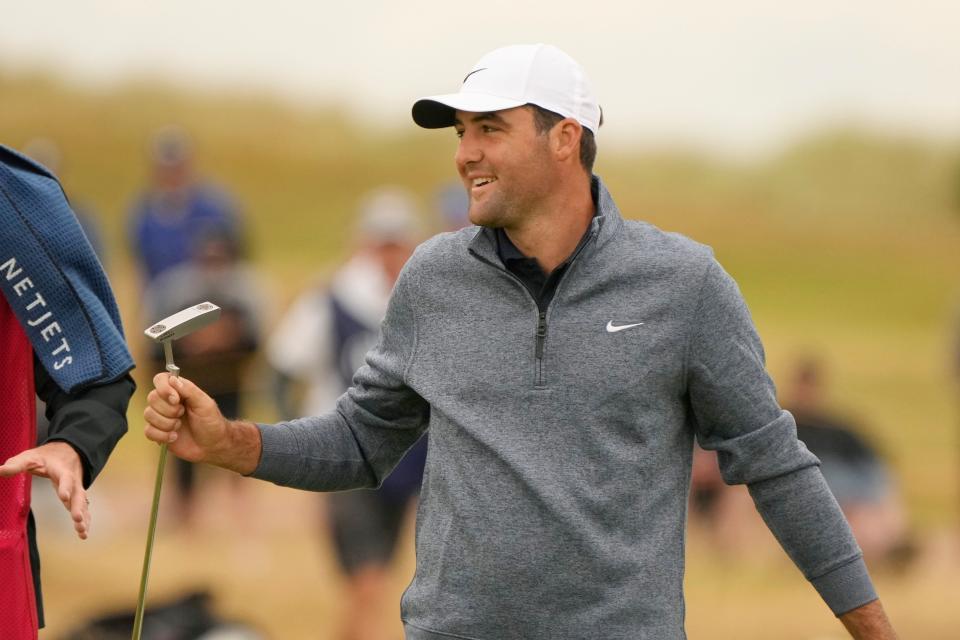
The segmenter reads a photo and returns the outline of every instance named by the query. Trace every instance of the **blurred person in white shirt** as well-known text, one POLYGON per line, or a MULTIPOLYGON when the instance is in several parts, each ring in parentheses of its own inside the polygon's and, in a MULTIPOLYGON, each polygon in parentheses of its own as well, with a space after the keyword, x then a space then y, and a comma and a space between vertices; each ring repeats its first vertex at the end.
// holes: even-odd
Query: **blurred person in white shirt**
MULTIPOLYGON (((333 408, 336 400, 350 385, 353 374, 363 363, 365 354, 375 345, 391 293, 400 271, 423 236, 412 196, 399 188, 385 187, 371 193, 360 203, 355 250, 325 286, 315 286, 301 295, 292 305, 267 343, 266 358, 275 372, 273 389, 277 409, 283 420, 302 415, 318 415, 333 408), (305 387, 303 401, 298 404, 294 399, 297 383, 305 387)), ((396 554, 397 542, 418 495, 426 456, 426 437, 416 443, 379 489, 332 493, 326 496, 328 521, 339 565, 347 578, 348 586, 342 640, 381 640, 376 613, 388 586, 388 568, 396 554)))

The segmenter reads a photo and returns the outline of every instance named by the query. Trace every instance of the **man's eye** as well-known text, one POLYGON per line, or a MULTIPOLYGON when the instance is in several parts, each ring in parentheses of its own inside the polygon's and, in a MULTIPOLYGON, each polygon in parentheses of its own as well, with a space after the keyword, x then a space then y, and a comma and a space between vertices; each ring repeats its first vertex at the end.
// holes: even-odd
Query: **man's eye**
POLYGON ((489 125, 483 125, 481 130, 485 133, 488 133, 493 132, 497 130, 496 128, 489 125))
POLYGON ((463 135, 464 135, 464 131, 460 130, 455 130, 456 137, 462 139, 463 135))

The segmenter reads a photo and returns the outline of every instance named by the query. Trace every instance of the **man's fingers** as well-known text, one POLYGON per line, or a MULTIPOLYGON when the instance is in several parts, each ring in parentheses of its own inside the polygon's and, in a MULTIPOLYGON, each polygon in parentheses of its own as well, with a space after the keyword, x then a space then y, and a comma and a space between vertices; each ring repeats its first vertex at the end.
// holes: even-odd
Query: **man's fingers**
POLYGON ((70 513, 78 534, 83 540, 87 537, 90 520, 85 491, 82 482, 82 467, 78 454, 68 443, 58 441, 44 444, 36 448, 25 451, 7 460, 0 468, 0 476, 8 476, 18 473, 27 472, 50 479, 58 498, 70 513))
POLYGON ((174 418, 180 416, 184 411, 184 406, 179 402, 180 398, 177 396, 177 402, 171 403, 168 397, 163 396, 155 389, 148 394, 147 401, 148 406, 152 407, 157 413, 165 417, 174 418))
POLYGON ((85 491, 78 480, 61 478, 56 490, 58 497, 70 514, 75 530, 80 538, 85 540, 88 536, 90 519, 85 491))
POLYGON ((182 415, 185 405, 195 406, 210 401, 209 397, 190 380, 182 377, 172 376, 168 373, 159 373, 154 378, 155 389, 148 394, 148 404, 154 408, 157 412, 165 417, 174 418, 182 415))
POLYGON ((75 529, 81 539, 86 539, 89 529, 90 516, 88 506, 89 503, 85 492, 80 485, 71 488, 69 510, 73 520, 75 529))
POLYGON ((72 511, 72 504, 71 500, 73 493, 67 482, 61 480, 57 485, 56 491, 59 499, 67 509, 72 511))
POLYGON ((180 396, 177 390, 171 384, 172 376, 167 372, 162 372, 155 375, 153 379, 155 390, 160 398, 172 405, 177 405, 180 401, 180 396))
POLYGON ((78 535, 82 540, 86 540, 89 536, 90 528, 90 518, 88 514, 85 519, 82 523, 75 523, 75 529, 78 535))
POLYGON ((178 436, 177 431, 165 431, 148 424, 144 430, 145 436, 150 440, 162 444, 167 443, 167 444, 175 442, 178 436))
POLYGON ((155 389, 160 396, 172 404, 176 404, 180 402, 181 396, 188 401, 193 398, 204 393, 188 379, 180 376, 173 376, 167 372, 162 372, 155 375, 153 379, 155 389))
POLYGON ((25 470, 23 467, 23 463, 17 461, 16 457, 8 459, 3 465, 0 465, 0 477, 7 477, 21 473, 25 470))
POLYGON ((43 468, 42 460, 38 459, 34 452, 30 450, 9 458, 3 465, 0 465, 0 477, 6 477, 29 471, 33 471, 43 468))
POLYGON ((153 407, 148 406, 144 411, 144 418, 148 424, 162 431, 171 431, 179 428, 181 421, 175 417, 166 417, 157 412, 153 407))
POLYGON ((192 404, 197 401, 202 400, 207 397, 206 393, 190 380, 181 376, 171 376, 168 380, 175 393, 179 393, 186 404, 192 404))

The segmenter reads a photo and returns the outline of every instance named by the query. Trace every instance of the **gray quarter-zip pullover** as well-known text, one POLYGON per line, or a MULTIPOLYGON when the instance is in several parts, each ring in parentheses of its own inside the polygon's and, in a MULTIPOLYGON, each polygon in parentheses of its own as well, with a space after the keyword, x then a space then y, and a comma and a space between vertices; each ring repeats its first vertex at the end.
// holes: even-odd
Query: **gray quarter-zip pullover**
POLYGON ((759 511, 783 547, 837 615, 876 599, 857 545, 810 452, 797 440, 794 419, 778 406, 758 336, 738 288, 704 246, 644 223, 623 220, 606 189, 595 179, 598 211, 586 240, 569 265, 545 313, 497 255, 493 230, 472 228, 434 237, 416 250, 395 287, 379 341, 332 413, 261 428, 264 453, 254 476, 284 485, 326 491, 378 486, 407 449, 428 428, 429 450, 418 515, 416 575, 401 601, 407 639, 548 640, 583 638, 670 640, 684 638, 683 582, 685 517, 694 436, 705 449, 717 450, 725 481, 747 484, 759 511))

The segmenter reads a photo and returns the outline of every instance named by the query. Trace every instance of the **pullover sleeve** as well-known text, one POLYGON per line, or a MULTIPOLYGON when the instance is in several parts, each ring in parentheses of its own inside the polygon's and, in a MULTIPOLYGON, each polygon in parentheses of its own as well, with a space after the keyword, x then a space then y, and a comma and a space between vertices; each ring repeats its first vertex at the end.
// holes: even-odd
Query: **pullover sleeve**
POLYGON ((71 445, 79 454, 83 469, 83 486, 88 488, 103 468, 120 438, 126 433, 128 427, 126 413, 129 401, 137 386, 129 373, 114 381, 81 389, 68 393, 59 388, 34 355, 34 373, 36 393, 46 404, 46 416, 49 421, 48 433, 44 442, 63 441, 71 445))
POLYGON ((391 297, 376 346, 367 353, 364 364, 354 375, 352 386, 338 399, 335 409, 325 414, 271 425, 258 425, 262 439, 262 453, 259 465, 252 476, 282 485, 317 491, 329 491, 379 487, 407 451, 426 430, 429 418, 429 404, 406 384, 407 374, 416 346, 415 296, 412 290, 415 278, 410 261, 401 274, 391 297))
POLYGON ((697 309, 692 317, 686 357, 687 389, 698 440, 704 449, 717 451, 721 473, 727 484, 746 484, 758 510, 779 543, 837 616, 877 599, 859 549, 848 524, 819 470, 819 460, 797 439, 795 419, 777 405, 774 384, 766 372, 764 352, 748 310, 737 285, 716 261, 712 261, 704 276, 697 309))

